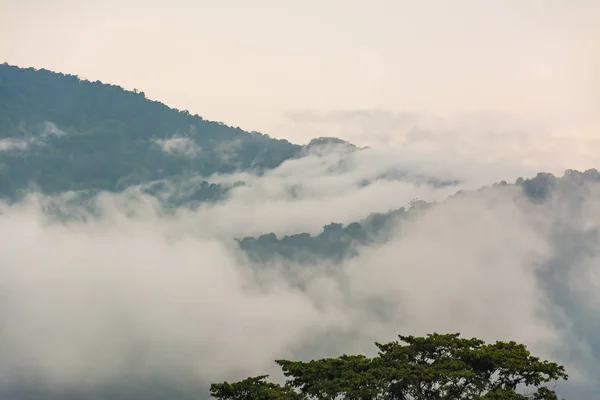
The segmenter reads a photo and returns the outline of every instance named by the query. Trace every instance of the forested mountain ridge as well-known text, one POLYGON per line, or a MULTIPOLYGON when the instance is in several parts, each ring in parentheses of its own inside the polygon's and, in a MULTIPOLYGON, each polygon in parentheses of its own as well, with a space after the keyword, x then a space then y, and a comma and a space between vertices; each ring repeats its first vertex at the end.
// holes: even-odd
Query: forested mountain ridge
MULTIPOLYGON (((333 222, 323 227, 323 231, 317 235, 302 233, 287 235, 279 238, 273 233, 264 234, 258 237, 246 237, 239 240, 239 244, 253 262, 261 263, 273 261, 286 260, 304 264, 312 264, 327 259, 337 263, 356 255, 356 247, 387 242, 397 225, 407 218, 416 217, 420 211, 435 205, 435 203, 421 200, 413 200, 408 207, 402 207, 383 213, 373 213, 360 221, 353 222, 346 225, 333 222)), ((573 194, 584 196, 590 184, 600 181, 600 172, 594 168, 584 171, 568 170, 561 178, 548 173, 539 173, 533 178, 518 178, 512 185, 504 181, 478 190, 492 190, 497 187, 513 186, 523 194, 523 198, 535 204, 542 204, 555 196, 566 198, 573 194)), ((460 191, 453 196, 469 195, 474 193, 460 191)))
MULTIPOLYGON (((185 193, 180 192, 167 200, 173 206, 225 199, 231 187, 244 182, 227 185, 211 182, 209 176, 243 171, 260 174, 277 167, 287 160, 304 157, 310 154, 323 155, 333 152, 346 154, 362 149, 339 138, 323 137, 313 139, 304 146, 256 132, 249 132, 217 122, 206 120, 196 114, 171 108, 162 103, 148 99, 142 91, 128 91, 119 86, 85 80, 76 76, 39 69, 17 67, 0 63, 0 199, 16 200, 32 190, 47 194, 54 194, 69 191, 97 192, 102 190, 116 192, 135 185, 144 185, 142 190, 151 195, 165 191, 165 186, 174 187, 185 181, 185 193)), ((360 186, 367 186, 378 180, 402 180, 441 186, 453 185, 458 183, 392 169, 363 181, 360 186)))
POLYGON ((117 191, 129 185, 191 174, 203 176, 249 169, 262 170, 276 167, 285 160, 299 155, 304 147, 255 132, 248 132, 216 122, 208 121, 197 115, 171 108, 159 102, 146 99, 144 92, 125 90, 119 86, 87 81, 76 76, 31 68, 24 69, 4 63, 0 68, 0 197, 11 197, 34 183, 44 193, 54 193, 67 190, 98 189, 117 191))
MULTIPOLYGON (((207 120, 198 115, 171 108, 160 102, 147 99, 144 92, 125 90, 119 86, 90 81, 71 75, 53 72, 44 69, 22 68, 0 63, 0 198, 13 198, 33 187, 45 193, 56 193, 68 190, 99 190, 120 191, 132 185, 144 184, 144 191, 152 195, 165 192, 165 185, 185 187, 185 193, 178 193, 173 201, 178 205, 199 201, 224 200, 230 188, 203 179, 213 174, 247 170, 265 170, 277 167, 285 160, 303 156, 323 146, 331 145, 342 151, 353 151, 359 148, 338 138, 330 137, 315 138, 304 146, 207 120)), ((340 260, 352 255, 354 247, 386 239, 396 222, 410 214, 403 207, 386 213, 375 213, 364 219, 344 226, 334 222, 326 226, 321 234, 314 236, 301 232, 280 238, 268 232, 259 237, 240 238, 239 244, 254 262, 263 262, 281 257, 299 262, 310 263, 322 257, 340 260)), ((558 182, 560 187, 599 178, 596 170, 582 172, 567 171, 562 179, 543 173, 532 179, 520 179, 515 182, 527 197, 535 201, 542 201, 549 196, 558 182)), ((361 184, 368 185, 373 180, 410 180, 404 171, 389 171, 361 184)), ((437 187, 455 185, 459 181, 447 181, 425 176, 416 176, 417 180, 437 187)))

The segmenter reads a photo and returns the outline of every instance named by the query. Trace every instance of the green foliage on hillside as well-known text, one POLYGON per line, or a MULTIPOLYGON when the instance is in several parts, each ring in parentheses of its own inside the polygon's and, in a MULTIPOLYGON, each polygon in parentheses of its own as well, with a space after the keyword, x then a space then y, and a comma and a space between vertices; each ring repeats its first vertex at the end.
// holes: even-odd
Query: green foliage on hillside
MULTIPOLYGON (((423 201, 413 201, 408 210, 403 207, 383 213, 373 213, 363 220, 345 225, 338 223, 331 223, 325 226, 320 234, 314 236, 307 233, 288 235, 279 238, 273 233, 264 234, 257 237, 246 237, 238 241, 240 246, 253 262, 260 263, 281 260, 288 260, 304 264, 312 264, 324 260, 339 262, 356 255, 358 246, 369 245, 386 242, 398 224, 434 204, 423 201)), ((526 179, 520 178, 512 185, 502 182, 492 185, 496 187, 515 186, 520 189, 525 199, 535 204, 541 204, 549 200, 555 195, 573 195, 584 196, 589 192, 588 184, 600 181, 600 172, 594 169, 582 172, 571 170, 566 171, 563 177, 557 177, 548 173, 539 173, 535 177, 526 179)), ((458 192, 455 196, 463 195, 467 192, 458 192)), ((483 188, 480 190, 488 190, 493 188, 483 188)))
POLYGON ((247 169, 262 170, 276 167, 285 160, 296 156, 302 147, 261 134, 227 126, 219 122, 206 121, 200 116, 168 107, 160 102, 148 100, 143 92, 125 90, 118 86, 83 80, 76 76, 31 68, 25 69, 3 64, 0 68, 0 197, 14 197, 19 191, 34 185, 46 193, 87 189, 118 191, 129 185, 190 174, 205 176, 247 169))
POLYGON ((273 233, 265 234, 258 237, 246 237, 239 241, 240 248, 245 251, 249 258, 254 262, 263 263, 280 259, 292 260, 297 263, 308 264, 316 263, 324 259, 339 262, 346 258, 356 255, 356 247, 385 241, 391 233, 397 222, 406 216, 406 211, 404 207, 384 213, 373 213, 363 220, 351 223, 345 226, 340 223, 331 223, 323 227, 323 232, 315 236, 305 233, 290 235, 279 238, 273 233))

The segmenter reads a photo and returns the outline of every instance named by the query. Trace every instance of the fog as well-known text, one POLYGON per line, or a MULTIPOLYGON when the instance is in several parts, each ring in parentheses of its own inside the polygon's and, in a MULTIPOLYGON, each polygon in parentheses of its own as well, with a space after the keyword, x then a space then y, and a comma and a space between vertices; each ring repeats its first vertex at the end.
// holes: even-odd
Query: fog
POLYGON ((477 189, 482 186, 503 180, 513 182, 519 176, 527 177, 534 176, 540 170, 535 167, 495 163, 475 163, 458 158, 381 148, 348 152, 332 151, 322 152, 316 151, 303 158, 286 161, 279 167, 260 176, 248 173, 211 177, 210 181, 227 185, 242 181, 246 184, 233 189, 227 202, 215 205, 207 205, 196 211, 190 221, 202 221, 212 234, 233 235, 237 237, 273 232, 279 235, 304 232, 318 233, 324 225, 333 222, 349 223, 362 219, 374 212, 384 212, 406 206, 413 200, 439 201, 460 190, 477 189))
POLYGON ((39 127, 39 135, 25 135, 25 137, 11 137, 0 139, 0 153, 13 150, 26 151, 34 146, 42 146, 47 144, 46 140, 52 137, 61 136, 65 134, 63 131, 56 127, 56 125, 50 122, 46 121, 39 127))
POLYGON ((274 372, 274 358, 306 358, 357 352, 374 353, 373 341, 394 340, 397 334, 424 334, 432 332, 456 332, 489 340, 515 340, 527 343, 536 354, 565 363, 572 380, 563 388, 591 386, 598 379, 599 328, 590 317, 600 311, 599 258, 600 184, 591 182, 577 188, 561 190, 541 205, 527 199, 519 186, 495 187, 446 198, 461 189, 477 189, 487 176, 488 183, 524 168, 439 160, 435 163, 379 151, 361 151, 353 155, 331 154, 290 161, 262 176, 246 174, 212 177, 219 183, 244 179, 248 185, 233 190, 226 202, 165 214, 158 200, 134 188, 120 194, 101 193, 93 199, 93 213, 73 202, 73 193, 49 197, 34 193, 19 203, 0 205, 0 342, 2 386, 34 377, 38 382, 71 386, 106 383, 123 378, 171 377, 188 382, 206 383, 274 372), (374 212, 405 206, 415 197, 439 203, 400 223, 387 243, 358 248, 358 255, 337 265, 324 261, 310 268, 282 260, 268 265, 253 265, 237 247, 234 238, 265 233, 317 232, 328 222, 352 222, 374 212), (391 168, 408 168, 413 174, 401 181, 381 179, 360 187, 359 181, 373 179, 391 168), (415 176, 459 180, 456 184, 439 187, 422 183, 415 176), (56 218, 57 210, 75 217, 67 220, 56 218), (289 186, 303 188, 290 197, 289 186))
POLYGON ((584 127, 585 121, 580 115, 565 113, 540 118, 526 113, 510 113, 487 110, 478 110, 450 116, 443 116, 425 112, 402 112, 391 109, 353 109, 323 112, 309 110, 289 112, 278 128, 288 133, 290 137, 300 137, 308 131, 317 136, 333 136, 342 138, 360 146, 389 147, 413 154, 427 154, 431 157, 454 158, 480 163, 508 164, 535 167, 547 172, 560 173, 569 168, 584 169, 594 168, 597 164, 600 142, 595 134, 596 128, 584 127))

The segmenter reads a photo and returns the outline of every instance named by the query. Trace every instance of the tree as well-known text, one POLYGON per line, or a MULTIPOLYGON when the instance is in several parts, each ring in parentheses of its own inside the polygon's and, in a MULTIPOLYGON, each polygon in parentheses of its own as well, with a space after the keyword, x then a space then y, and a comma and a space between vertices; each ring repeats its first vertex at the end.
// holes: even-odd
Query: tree
POLYGON ((488 345, 483 340, 461 338, 459 334, 434 334, 425 337, 399 336, 401 340, 384 344, 375 343, 380 352, 373 358, 345 355, 306 362, 299 361, 277 360, 287 380, 284 386, 264 381, 267 376, 250 378, 234 384, 224 383, 211 385, 211 395, 220 400, 266 400, 275 399, 330 400, 337 399, 360 400, 467 400, 558 400, 556 392, 547 385, 560 379, 569 379, 562 365, 533 357, 525 345, 514 342, 496 342, 488 345))
POLYGON ((266 382, 267 375, 260 376, 247 378, 239 382, 231 384, 227 382, 216 384, 212 384, 210 389, 211 395, 219 399, 252 400, 260 399, 261 400, 297 400, 301 399, 300 395, 295 392, 290 386, 281 386, 277 384, 266 382))

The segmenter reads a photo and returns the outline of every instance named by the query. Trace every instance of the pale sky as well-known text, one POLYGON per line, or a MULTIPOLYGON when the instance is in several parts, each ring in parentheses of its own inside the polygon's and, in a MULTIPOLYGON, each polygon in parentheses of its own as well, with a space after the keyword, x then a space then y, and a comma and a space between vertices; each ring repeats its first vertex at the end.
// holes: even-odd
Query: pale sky
MULTIPOLYGON (((451 126, 473 115, 498 115, 530 133, 578 140, 577 147, 600 149, 600 102, 600 0, 502 0, 406 1, 309 0, 297 1, 267 0, 197 0, 105 0, 2 0, 0 7, 0 60, 14 65, 39 67, 141 90, 149 97, 213 120, 299 142, 330 133, 370 145, 379 132, 375 132, 378 121, 368 121, 360 136, 345 135, 342 128, 322 125, 324 117, 340 111, 380 110, 386 113, 414 113, 424 118, 441 118, 451 126), (288 115, 308 111, 319 121, 295 121, 288 115)), ((393 138, 402 134, 393 130, 382 133, 393 138)))

